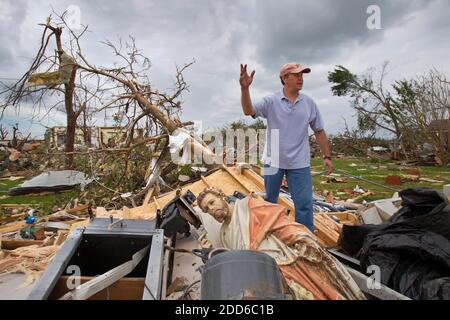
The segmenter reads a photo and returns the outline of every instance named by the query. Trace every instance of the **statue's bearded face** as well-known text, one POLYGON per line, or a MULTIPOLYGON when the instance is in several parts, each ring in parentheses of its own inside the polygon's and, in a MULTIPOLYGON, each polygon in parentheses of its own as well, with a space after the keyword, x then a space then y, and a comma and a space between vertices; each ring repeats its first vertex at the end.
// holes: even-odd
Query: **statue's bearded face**
POLYGON ((206 212, 213 216, 216 220, 222 223, 230 217, 230 211, 228 205, 225 200, 218 196, 212 193, 207 193, 202 201, 201 206, 204 210, 206 212))

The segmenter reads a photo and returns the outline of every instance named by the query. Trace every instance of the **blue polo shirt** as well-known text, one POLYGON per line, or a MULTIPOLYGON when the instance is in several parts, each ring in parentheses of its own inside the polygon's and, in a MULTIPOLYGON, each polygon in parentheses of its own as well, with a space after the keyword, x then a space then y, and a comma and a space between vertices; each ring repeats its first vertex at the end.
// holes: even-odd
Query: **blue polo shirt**
POLYGON ((310 167, 310 149, 308 135, 308 126, 315 132, 324 128, 322 118, 318 108, 314 101, 308 96, 300 92, 294 104, 286 98, 282 90, 271 95, 265 97, 253 105, 256 110, 255 118, 259 117, 267 119, 267 125, 266 140, 262 162, 275 167, 285 169, 296 169, 310 167))

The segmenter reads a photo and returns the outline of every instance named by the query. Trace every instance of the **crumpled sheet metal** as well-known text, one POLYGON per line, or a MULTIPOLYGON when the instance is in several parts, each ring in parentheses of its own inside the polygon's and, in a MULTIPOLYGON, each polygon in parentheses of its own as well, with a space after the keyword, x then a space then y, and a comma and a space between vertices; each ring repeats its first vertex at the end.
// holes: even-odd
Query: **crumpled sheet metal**
POLYGON ((45 172, 31 179, 24 182, 18 187, 12 188, 9 190, 9 194, 14 195, 26 194, 35 192, 56 191, 65 190, 73 188, 78 185, 80 185, 82 189, 93 181, 93 179, 88 179, 83 172, 76 171, 72 170, 64 170, 60 171, 51 171, 45 172))

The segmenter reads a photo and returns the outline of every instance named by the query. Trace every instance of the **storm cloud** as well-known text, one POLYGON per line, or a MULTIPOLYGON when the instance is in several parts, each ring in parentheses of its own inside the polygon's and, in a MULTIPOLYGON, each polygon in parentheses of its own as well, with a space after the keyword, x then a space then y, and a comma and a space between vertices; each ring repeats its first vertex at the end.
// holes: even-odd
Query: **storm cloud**
MULTIPOLYGON (((136 38, 137 45, 152 62, 149 76, 153 85, 165 91, 173 86, 176 65, 180 66, 195 59, 196 63, 184 73, 190 88, 184 95, 182 120, 202 120, 205 127, 215 127, 224 123, 244 118, 240 106, 239 63, 248 63, 250 69, 257 71, 251 90, 253 101, 280 88, 278 70, 283 63, 295 61, 308 66, 314 71, 305 77, 304 91, 316 101, 324 117, 327 130, 333 134, 343 128, 343 117, 352 125, 354 121, 348 99, 332 96, 326 74, 339 64, 349 67, 354 73, 362 73, 370 67, 380 66, 386 60, 390 61, 388 81, 423 73, 433 67, 449 75, 450 67, 446 60, 450 53, 450 45, 447 40, 450 32, 450 22, 447 17, 450 7, 448 0, 385 1, 351 0, 331 1, 288 0, 280 1, 257 0, 243 1, 212 0, 126 1, 109 2, 99 1, 12 1, 0 0, 0 79, 19 78, 27 68, 39 45, 42 27, 38 26, 54 10, 61 13, 71 5, 79 7, 81 14, 81 23, 89 26, 89 31, 82 39, 83 52, 95 65, 112 66, 116 59, 109 48, 100 43, 108 39, 114 42, 120 38, 125 39, 130 35, 136 38), (369 5, 378 5, 381 11, 381 30, 368 30, 366 23, 369 16, 367 9, 369 5)), ((9 111, 3 122, 27 121, 27 107, 19 114, 9 111)), ((64 116, 57 116, 44 125, 64 124, 64 116)), ((33 124, 30 128, 34 135, 42 134, 43 126, 33 124)))

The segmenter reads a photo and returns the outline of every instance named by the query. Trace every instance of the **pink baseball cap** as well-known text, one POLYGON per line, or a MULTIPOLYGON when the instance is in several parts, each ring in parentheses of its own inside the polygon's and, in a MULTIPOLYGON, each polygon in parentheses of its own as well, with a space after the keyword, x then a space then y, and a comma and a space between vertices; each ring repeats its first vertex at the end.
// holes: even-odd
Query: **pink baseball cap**
POLYGON ((296 63, 287 63, 282 66, 280 70, 280 77, 282 77, 286 75, 286 74, 295 73, 310 73, 312 69, 308 68, 302 68, 302 66, 300 64, 296 63))

